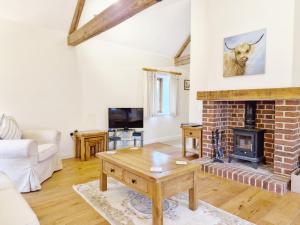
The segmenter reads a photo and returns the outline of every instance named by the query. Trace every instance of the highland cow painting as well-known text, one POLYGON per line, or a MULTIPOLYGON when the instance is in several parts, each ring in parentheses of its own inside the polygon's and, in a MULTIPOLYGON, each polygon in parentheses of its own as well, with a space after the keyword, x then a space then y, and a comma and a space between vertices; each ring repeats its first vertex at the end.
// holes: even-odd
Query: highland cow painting
POLYGON ((260 30, 235 36, 229 37, 224 39, 224 51, 223 72, 223 76, 228 77, 248 75, 263 74, 265 73, 266 55, 266 29, 260 30))

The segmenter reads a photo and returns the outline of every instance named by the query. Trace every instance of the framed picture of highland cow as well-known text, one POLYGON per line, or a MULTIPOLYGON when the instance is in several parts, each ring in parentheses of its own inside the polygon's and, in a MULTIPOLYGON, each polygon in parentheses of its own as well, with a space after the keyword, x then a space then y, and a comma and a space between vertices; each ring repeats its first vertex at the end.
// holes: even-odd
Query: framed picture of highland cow
POLYGON ((267 29, 262 29, 256 31, 238 35, 225 38, 224 41, 224 46, 223 69, 223 76, 226 77, 242 76, 247 75, 265 74, 266 58, 266 43, 267 29))

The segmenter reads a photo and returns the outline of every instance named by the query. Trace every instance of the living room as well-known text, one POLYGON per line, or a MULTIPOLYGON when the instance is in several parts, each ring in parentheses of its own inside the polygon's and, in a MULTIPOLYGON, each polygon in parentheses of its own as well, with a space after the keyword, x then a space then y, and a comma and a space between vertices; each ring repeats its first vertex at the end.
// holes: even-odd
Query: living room
POLYGON ((0 11, 1 38, 0 67, 0 97, 1 107, 0 138, 13 140, 0 140, 0 224, 156 224, 299 224, 300 213, 299 154, 300 80, 298 76, 299 71, 300 3, 296 0, 256 0, 248 1, 226 0, 168 0, 158 1, 150 0, 58 1, 3 1, 0 11), (124 125, 110 123, 113 110, 143 110, 142 124, 124 125), (256 157, 236 150, 236 142, 255 150, 256 157), (258 137, 244 131, 259 131, 263 135, 261 143, 257 144, 258 137), (7 124, 17 124, 17 130, 7 132, 7 124), (234 61, 226 61, 232 54, 234 61), (227 65, 237 62, 231 67, 227 65))

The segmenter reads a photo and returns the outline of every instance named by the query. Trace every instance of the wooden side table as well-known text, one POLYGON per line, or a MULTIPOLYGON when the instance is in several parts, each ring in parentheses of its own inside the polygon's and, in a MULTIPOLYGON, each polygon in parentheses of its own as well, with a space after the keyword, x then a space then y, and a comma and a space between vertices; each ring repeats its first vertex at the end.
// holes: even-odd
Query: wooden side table
POLYGON ((108 132, 104 131, 94 130, 90 130, 92 131, 84 131, 76 132, 75 135, 75 148, 76 156, 77 158, 81 158, 81 160, 89 160, 91 155, 91 150, 92 148, 95 152, 93 153, 106 151, 108 146, 108 132))
POLYGON ((197 149, 198 154, 202 159, 202 126, 195 126, 183 125, 181 126, 182 130, 182 153, 183 157, 186 157, 186 139, 188 138, 192 138, 193 140, 193 149, 197 149), (198 144, 197 142, 198 140, 198 144))

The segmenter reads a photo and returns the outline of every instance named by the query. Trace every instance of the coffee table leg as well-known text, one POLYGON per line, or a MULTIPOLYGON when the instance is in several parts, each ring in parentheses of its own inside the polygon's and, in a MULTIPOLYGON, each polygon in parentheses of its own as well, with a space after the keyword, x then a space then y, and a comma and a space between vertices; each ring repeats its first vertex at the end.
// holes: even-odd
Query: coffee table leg
POLYGON ((152 224, 155 225, 163 225, 163 203, 162 188, 160 183, 156 183, 153 185, 153 189, 152 206, 153 221, 152 224))
POLYGON ((100 183, 99 187, 100 185, 100 190, 103 191, 107 191, 107 176, 104 172, 103 174, 103 160, 100 160, 100 183))
POLYGON ((193 187, 189 189, 189 208, 194 211, 198 208, 198 204, 197 191, 197 174, 195 171, 193 174, 194 177, 193 182, 193 187))

